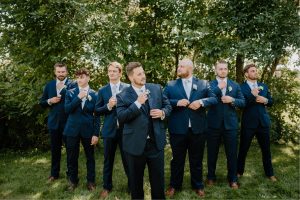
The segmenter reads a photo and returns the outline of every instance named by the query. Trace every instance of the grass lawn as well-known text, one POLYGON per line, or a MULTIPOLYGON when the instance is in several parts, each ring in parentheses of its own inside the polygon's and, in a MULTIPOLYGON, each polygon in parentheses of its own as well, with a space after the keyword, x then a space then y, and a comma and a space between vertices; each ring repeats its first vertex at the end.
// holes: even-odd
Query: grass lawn
MULTIPOLYGON (((65 173, 66 169, 65 161, 66 157, 65 150, 63 151, 61 178, 52 184, 47 183, 47 178, 49 174, 50 164, 50 152, 29 151, 25 152, 16 152, 10 151, 0 152, 0 199, 71 199, 75 200, 84 199, 98 199, 100 191, 102 187, 103 147, 99 146, 96 150, 96 178, 97 190, 93 192, 89 192, 86 188, 85 171, 85 158, 83 152, 80 153, 79 168, 79 176, 80 180, 78 188, 73 192, 67 191, 67 182, 65 173)), ((223 145, 220 151, 219 160, 217 168, 218 183, 211 188, 205 187, 206 195, 205 199, 300 199, 299 188, 299 145, 272 145, 272 152, 274 169, 279 181, 275 183, 270 182, 264 175, 261 159, 261 154, 259 149, 257 143, 253 143, 249 152, 246 163, 246 170, 244 175, 239 181, 242 187, 238 190, 234 191, 229 188, 226 179, 226 165, 223 145)), ((127 181, 122 168, 120 157, 118 153, 114 170, 113 181, 114 187, 108 199, 128 199, 130 198, 126 191, 126 185, 127 181)), ((174 199, 196 199, 196 196, 190 187, 190 180, 188 164, 186 164, 185 171, 185 175, 182 192, 176 194, 174 199)), ((165 182, 167 187, 169 182, 170 170, 171 149, 167 145, 165 153, 165 182)), ((146 169, 145 187, 145 198, 150 200, 150 188, 146 169)), ((204 161, 204 175, 206 175, 206 155, 204 161)))

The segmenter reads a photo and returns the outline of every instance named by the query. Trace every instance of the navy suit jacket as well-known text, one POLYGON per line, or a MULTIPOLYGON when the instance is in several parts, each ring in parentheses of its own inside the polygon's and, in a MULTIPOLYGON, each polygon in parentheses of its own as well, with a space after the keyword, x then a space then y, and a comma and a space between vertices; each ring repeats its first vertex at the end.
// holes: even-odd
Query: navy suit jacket
POLYGON ((204 80, 200 80, 194 77, 193 76, 190 98, 188 99, 183 86, 182 79, 173 80, 168 83, 164 91, 164 93, 169 99, 173 109, 169 118, 168 123, 169 130, 170 134, 185 134, 188 132, 189 124, 189 118, 191 122, 191 127, 194 134, 204 133, 207 127, 206 110, 205 108, 218 103, 214 93, 211 90, 210 86, 208 82, 204 80), (178 107, 177 104, 180 99, 187 99, 191 102, 202 99, 204 106, 203 108, 202 105, 199 109, 195 110, 190 109, 187 107, 178 107))
MULTIPOLYGON (((112 97, 112 93, 111 89, 110 84, 108 84, 104 86, 98 91, 98 97, 96 105, 96 110, 95 110, 97 115, 104 115, 104 119, 103 126, 101 130, 103 139, 104 138, 111 138, 115 137, 117 129, 117 114, 116 107, 113 107, 112 110, 108 110, 107 104, 109 103, 109 99, 112 97)), ((129 86, 129 84, 123 83, 121 81, 119 90, 121 91, 125 88, 129 86)), ((123 125, 119 123, 119 126, 121 129, 123 125)))
POLYGON ((78 87, 71 90, 67 91, 65 101, 65 110, 67 114, 69 114, 66 125, 64 131, 64 135, 69 136, 75 137, 79 135, 84 138, 90 138, 93 136, 99 136, 100 126, 100 117, 95 114, 95 108, 97 97, 97 95, 95 91, 90 88, 88 94, 91 98, 86 100, 83 109, 81 105, 82 100, 78 97, 79 91, 78 87))
POLYGON ((268 89, 267 85, 263 83, 257 83, 259 88, 261 88, 259 94, 259 95, 264 97, 268 99, 268 103, 266 105, 261 103, 256 103, 256 98, 251 92, 250 86, 248 85, 246 81, 245 82, 241 84, 241 89, 246 101, 246 105, 243 111, 242 118, 242 128, 256 128, 260 125, 263 127, 269 127, 271 122, 270 123, 270 118, 267 112, 266 107, 267 106, 272 106, 273 102, 273 100, 268 89))
POLYGON ((67 79, 65 83, 66 87, 62 89, 60 93, 61 97, 61 101, 60 102, 55 104, 49 105, 47 101, 50 98, 55 97, 57 96, 56 85, 56 80, 53 80, 47 83, 44 89, 43 94, 40 100, 40 105, 45 108, 50 108, 50 111, 48 115, 48 122, 47 124, 49 129, 54 130, 56 130, 60 128, 64 128, 67 119, 67 115, 64 110, 64 106, 65 98, 66 91, 76 87, 77 83, 69 79, 67 79))
POLYGON ((211 81, 210 84, 212 90, 216 96, 218 101, 218 103, 217 104, 210 107, 207 114, 208 124, 208 128, 219 129, 221 126, 224 119, 224 128, 227 130, 234 130, 238 129, 238 117, 236 112, 236 108, 243 108, 245 105, 245 100, 240 88, 240 86, 235 82, 231 80, 227 79, 227 84, 226 91, 225 95, 233 97, 235 100, 233 104, 229 103, 222 103, 221 99, 222 95, 222 91, 221 90, 218 86, 218 81, 216 80, 211 81))
MULTIPOLYGON (((136 101, 138 96, 132 86, 125 88, 122 92, 117 95, 117 113, 119 122, 124 124, 123 133, 123 147, 124 151, 130 154, 135 155, 141 155, 144 151, 146 143, 147 137, 147 133, 149 125, 149 114, 145 110, 143 106, 139 109, 134 102, 136 101)), ((145 87, 150 91, 150 93, 147 101, 149 102, 150 109, 160 109, 164 111, 166 117, 170 116, 171 108, 170 103, 167 98, 163 95, 162 90, 160 85, 156 84, 146 83, 145 87)), ((166 129, 163 120, 159 119, 152 119, 153 124, 153 128, 156 146, 158 150, 163 150, 166 143, 166 129)))

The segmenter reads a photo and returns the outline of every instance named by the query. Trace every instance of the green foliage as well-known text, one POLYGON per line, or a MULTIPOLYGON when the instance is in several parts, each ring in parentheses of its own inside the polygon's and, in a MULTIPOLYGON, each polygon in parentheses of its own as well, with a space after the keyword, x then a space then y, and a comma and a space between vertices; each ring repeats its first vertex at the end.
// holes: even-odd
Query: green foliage
MULTIPOLYGON (((51 0, 47 1, 35 0, 2 0, 0 6, 0 108, 0 136, 9 134, 9 141, 13 138, 31 138, 35 134, 36 144, 28 142, 29 146, 36 146, 45 143, 44 137, 46 130, 45 124, 47 111, 40 108, 37 104, 43 88, 47 81, 53 79, 53 64, 59 61, 64 61, 68 66, 71 77, 75 69, 83 67, 89 68, 92 72, 91 86, 96 90, 107 83, 106 66, 110 61, 118 61, 124 65, 131 61, 138 61, 142 63, 147 74, 148 82, 160 83, 163 87, 169 80, 176 78, 176 68, 178 61, 184 57, 189 57, 195 62, 195 76, 210 80, 214 78, 212 65, 218 58, 225 58, 229 61, 230 77, 240 82, 243 78, 241 71, 244 61, 251 59, 258 62, 262 69, 263 75, 262 79, 272 84, 271 89, 274 94, 279 106, 270 110, 273 117, 274 126, 273 131, 276 140, 280 139, 297 141, 295 132, 297 128, 286 121, 283 113, 288 112, 294 117, 299 116, 298 106, 296 92, 289 93, 288 107, 286 101, 279 96, 284 92, 277 90, 279 86, 283 90, 290 87, 294 92, 298 85, 281 79, 274 79, 273 74, 278 64, 285 64, 284 58, 290 55, 288 49, 294 50, 300 47, 299 36, 299 19, 295 2, 291 1, 273 0, 269 1, 251 0, 240 1, 236 0, 195 0, 191 1, 151 0, 132 1, 128 0, 99 1, 73 0, 51 0)), ((285 72, 284 77, 293 80, 294 76, 291 72, 285 72)), ((21 141, 12 146, 27 146, 21 141)), ((13 142, 8 142, 6 146, 11 146, 13 142)), ((123 80, 127 81, 124 75, 123 80)))
POLYGON ((272 121, 271 137, 276 141, 280 140, 280 139, 286 142, 288 141, 292 141, 299 144, 300 131, 299 127, 300 111, 300 106, 299 102, 300 96, 300 83, 298 79, 299 72, 289 70, 285 68, 281 69, 281 73, 280 77, 275 78, 270 81, 270 87, 274 101, 274 105, 270 109, 272 121))

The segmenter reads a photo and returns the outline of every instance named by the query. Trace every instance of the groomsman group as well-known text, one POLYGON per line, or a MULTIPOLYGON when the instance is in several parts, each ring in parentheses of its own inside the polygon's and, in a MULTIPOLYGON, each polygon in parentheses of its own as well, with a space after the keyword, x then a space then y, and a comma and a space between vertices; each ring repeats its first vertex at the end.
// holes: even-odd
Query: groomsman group
POLYGON ((146 82, 146 76, 142 65, 138 62, 130 62, 126 67, 126 73, 131 84, 127 84, 120 81, 122 74, 122 67, 120 63, 113 62, 108 65, 108 71, 109 83, 101 88, 97 93, 89 87, 90 74, 88 70, 83 68, 75 72, 76 82, 67 78, 67 66, 60 63, 54 65, 55 80, 51 81, 46 85, 40 104, 44 107, 49 107, 48 124, 51 146, 51 172, 48 180, 52 182, 59 178, 62 141, 64 141, 67 152, 67 176, 69 183, 68 190, 74 190, 78 183, 78 166, 79 146, 81 141, 86 156, 87 180, 87 187, 90 191, 95 190, 95 168, 94 147, 98 142, 100 127, 100 116, 104 116, 104 122, 101 130, 104 147, 103 188, 100 194, 100 198, 108 197, 113 188, 112 178, 116 149, 119 147, 125 174, 128 180, 127 187, 132 199, 144 199, 143 183, 144 179, 144 171, 147 164, 151 189, 151 199, 165 199, 165 196, 172 197, 181 190, 183 180, 186 155, 188 153, 190 172, 191 186, 197 196, 205 197, 202 162, 205 146, 207 140, 207 173, 206 186, 212 186, 217 182, 216 171, 216 166, 220 144, 223 140, 227 162, 227 178, 229 186, 233 189, 239 189, 238 177, 244 175, 246 156, 255 135, 262 152, 262 157, 265 174, 271 181, 276 181, 272 167, 269 136, 270 120, 265 106, 271 106, 273 102, 267 85, 257 82, 258 77, 256 65, 251 64, 244 67, 245 82, 240 85, 228 78, 228 63, 222 60, 218 61, 215 65, 216 79, 210 82, 198 79, 193 74, 193 62, 188 59, 184 59, 179 62, 177 70, 178 79, 169 82, 163 91, 160 85, 146 82), (170 182, 166 192, 164 185, 164 147, 166 143, 166 119, 168 119, 168 128, 172 153, 170 182), (241 124, 240 144, 238 153, 238 122, 237 109, 243 109, 241 124))

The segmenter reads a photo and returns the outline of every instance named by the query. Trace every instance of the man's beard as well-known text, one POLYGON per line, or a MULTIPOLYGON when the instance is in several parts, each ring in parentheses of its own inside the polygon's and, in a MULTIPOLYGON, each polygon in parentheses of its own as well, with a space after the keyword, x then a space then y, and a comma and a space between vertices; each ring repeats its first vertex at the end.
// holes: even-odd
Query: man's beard
POLYGON ((58 76, 57 79, 61 81, 62 81, 67 77, 63 76, 58 76))
POLYGON ((141 86, 145 85, 146 81, 146 79, 143 79, 140 81, 133 80, 134 84, 140 86, 141 86))
POLYGON ((189 74, 188 72, 184 73, 177 73, 177 76, 181 78, 186 78, 190 75, 189 74))

